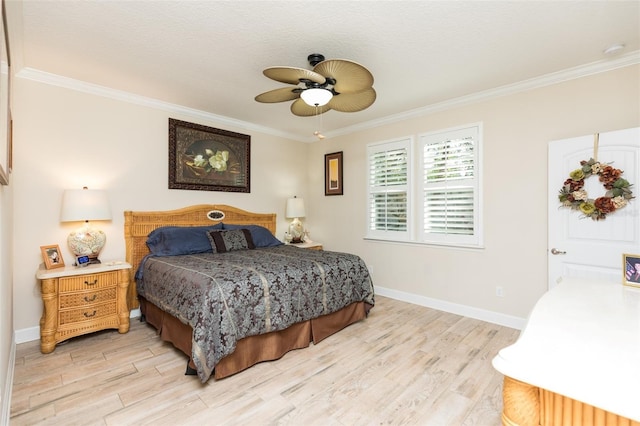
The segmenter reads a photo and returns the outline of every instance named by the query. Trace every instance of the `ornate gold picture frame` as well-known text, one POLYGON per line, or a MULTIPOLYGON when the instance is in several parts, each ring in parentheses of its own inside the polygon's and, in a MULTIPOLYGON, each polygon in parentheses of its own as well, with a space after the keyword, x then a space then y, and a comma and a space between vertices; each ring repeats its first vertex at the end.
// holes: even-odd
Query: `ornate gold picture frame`
POLYGON ((182 189, 216 191, 233 192, 250 192, 250 136, 197 124, 169 118, 169 189, 182 189))

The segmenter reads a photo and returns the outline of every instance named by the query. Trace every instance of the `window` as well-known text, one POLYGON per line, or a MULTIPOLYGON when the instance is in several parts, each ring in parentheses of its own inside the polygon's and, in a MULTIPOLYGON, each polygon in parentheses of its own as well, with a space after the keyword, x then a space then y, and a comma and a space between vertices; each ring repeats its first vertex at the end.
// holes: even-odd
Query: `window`
POLYGON ((419 136, 421 168, 421 197, 422 203, 421 220, 422 226, 421 239, 426 242, 435 243, 448 243, 458 245, 480 245, 479 218, 479 180, 478 176, 479 166, 479 125, 433 133, 419 136))
POLYGON ((410 199, 410 163, 412 139, 407 139, 382 143, 369 146, 367 151, 369 168, 368 213, 368 235, 372 237, 395 240, 408 240, 410 233, 409 213, 410 199))
POLYGON ((369 177, 369 198, 368 237, 387 240, 476 247, 482 244, 480 213, 480 168, 481 148, 480 144, 481 124, 423 134, 418 137, 418 159, 413 158, 413 140, 409 138, 397 141, 368 145, 369 177), (412 183, 411 166, 415 162, 419 165, 416 184, 412 183), (412 187, 417 191, 415 208, 412 207, 412 187))

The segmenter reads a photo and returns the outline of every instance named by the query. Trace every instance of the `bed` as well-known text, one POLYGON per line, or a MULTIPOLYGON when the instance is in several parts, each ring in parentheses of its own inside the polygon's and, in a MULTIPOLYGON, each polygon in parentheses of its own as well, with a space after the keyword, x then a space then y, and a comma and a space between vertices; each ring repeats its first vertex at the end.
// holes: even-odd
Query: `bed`
POLYGON ((139 307, 145 321, 157 329, 161 338, 171 343, 188 357, 187 371, 198 376, 203 383, 212 378, 221 379, 239 372, 259 362, 278 359, 291 350, 304 348, 319 342, 349 325, 364 319, 374 305, 374 290, 366 265, 358 256, 352 254, 303 249, 281 243, 274 237, 277 215, 248 212, 228 205, 197 205, 176 210, 148 212, 125 211, 125 225, 126 261, 132 265, 129 291, 128 304, 130 309, 139 307), (206 242, 212 252, 203 252, 206 242))

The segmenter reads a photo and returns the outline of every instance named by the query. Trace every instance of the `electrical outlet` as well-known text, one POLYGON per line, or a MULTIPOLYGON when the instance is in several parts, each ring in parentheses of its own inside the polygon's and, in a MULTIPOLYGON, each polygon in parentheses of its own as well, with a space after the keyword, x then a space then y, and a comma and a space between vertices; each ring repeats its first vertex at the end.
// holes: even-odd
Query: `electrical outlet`
POLYGON ((504 297, 503 287, 499 286, 497 286, 496 289, 496 296, 499 297, 504 297))

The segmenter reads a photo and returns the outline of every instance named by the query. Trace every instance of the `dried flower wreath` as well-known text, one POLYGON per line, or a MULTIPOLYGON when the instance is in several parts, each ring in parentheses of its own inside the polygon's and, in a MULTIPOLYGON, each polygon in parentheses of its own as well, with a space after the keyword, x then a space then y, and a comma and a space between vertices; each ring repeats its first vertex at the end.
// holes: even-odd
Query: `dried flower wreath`
POLYGON ((597 220, 605 219, 607 215, 625 207, 630 199, 635 198, 630 188, 632 186, 626 179, 622 178, 623 171, 601 163, 592 158, 588 161, 580 161, 581 167, 571 172, 568 179, 564 182, 559 194, 559 200, 563 207, 568 207, 574 210, 579 210, 584 216, 597 220), (597 175, 607 191, 604 195, 595 199, 591 199, 584 188, 585 179, 597 175))

